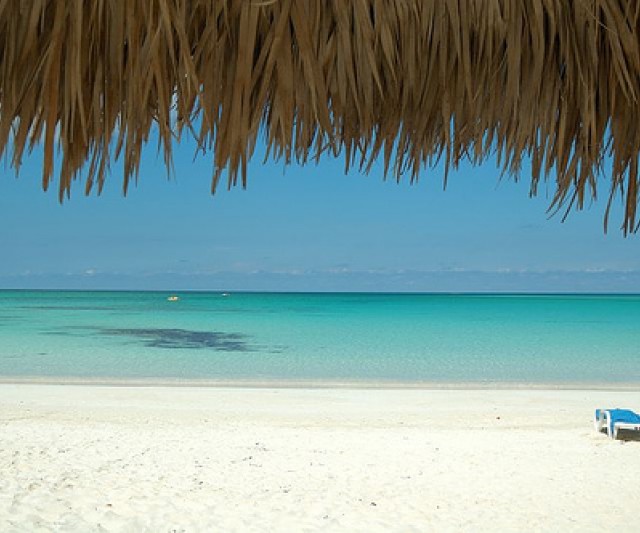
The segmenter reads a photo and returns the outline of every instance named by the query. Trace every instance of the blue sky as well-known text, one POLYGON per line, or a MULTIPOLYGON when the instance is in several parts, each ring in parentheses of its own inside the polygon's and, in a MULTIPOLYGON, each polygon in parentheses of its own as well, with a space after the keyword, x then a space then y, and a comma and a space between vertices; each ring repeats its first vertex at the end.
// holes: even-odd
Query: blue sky
POLYGON ((259 155, 250 164, 248 189, 221 187, 215 196, 210 195, 212 168, 210 155, 193 160, 194 144, 185 141, 174 149, 175 177, 169 182, 154 143, 146 147, 138 185, 132 186, 126 199, 121 194, 121 162, 115 162, 102 196, 84 197, 82 184, 76 183, 71 200, 58 204, 56 183, 47 194, 40 189, 42 154, 37 151, 25 159, 18 179, 5 160, 0 168, 0 250, 0 288, 63 288, 197 290, 352 291, 531 291, 640 292, 640 244, 636 235, 625 239, 618 229, 621 218, 620 205, 613 212, 608 235, 603 234, 602 222, 609 184, 604 181, 600 201, 562 223, 559 215, 550 218, 546 212, 553 187, 541 187, 538 198, 528 197, 528 167, 523 168, 520 183, 503 178, 492 160, 476 168, 466 165, 450 173, 447 191, 442 191, 443 168, 425 169, 417 184, 382 180, 382 164, 376 164, 368 176, 354 170, 345 176, 343 161, 325 157, 319 165, 285 167, 281 162, 263 162, 259 155))

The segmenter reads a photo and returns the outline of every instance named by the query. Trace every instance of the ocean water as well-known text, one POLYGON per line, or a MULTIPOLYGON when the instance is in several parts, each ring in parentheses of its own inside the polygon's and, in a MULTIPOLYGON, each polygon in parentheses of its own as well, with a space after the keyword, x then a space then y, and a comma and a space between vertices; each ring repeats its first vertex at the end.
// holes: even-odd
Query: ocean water
POLYGON ((181 293, 179 302, 167 302, 168 292, 136 292, 0 291, 0 378, 43 378, 268 381, 484 383, 559 383, 640 384, 640 296, 475 295, 298 294, 236 293, 181 293))

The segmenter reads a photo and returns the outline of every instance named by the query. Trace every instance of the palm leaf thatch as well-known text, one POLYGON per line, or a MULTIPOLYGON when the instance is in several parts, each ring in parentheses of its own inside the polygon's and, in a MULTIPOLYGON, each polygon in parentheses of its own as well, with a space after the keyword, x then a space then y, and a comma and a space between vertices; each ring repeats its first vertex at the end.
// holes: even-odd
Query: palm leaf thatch
POLYGON ((217 187, 222 170, 228 170, 228 187, 247 180, 247 160, 252 156, 258 135, 265 135, 269 156, 303 162, 327 152, 346 155, 347 166, 356 165, 367 171, 378 156, 383 157, 386 173, 415 180, 422 168, 443 158, 448 169, 467 159, 477 164, 494 153, 505 172, 516 175, 524 158, 532 160, 531 193, 535 195, 541 178, 556 180, 551 209, 581 207, 595 196, 606 157, 611 156, 609 201, 620 194, 625 203, 623 231, 635 231, 638 223, 638 158, 640 150, 640 1, 623 0, 0 0, 0 152, 11 151, 11 164, 18 169, 26 151, 44 142, 43 185, 46 189, 57 173, 61 201, 75 178, 84 174, 87 191, 101 190, 112 159, 123 159, 125 192, 131 178, 136 178, 142 150, 153 127, 157 127, 167 166, 171 161, 172 144, 184 134, 193 135, 201 149, 213 153, 213 190, 217 187), (60 161, 54 165, 57 146, 60 161))

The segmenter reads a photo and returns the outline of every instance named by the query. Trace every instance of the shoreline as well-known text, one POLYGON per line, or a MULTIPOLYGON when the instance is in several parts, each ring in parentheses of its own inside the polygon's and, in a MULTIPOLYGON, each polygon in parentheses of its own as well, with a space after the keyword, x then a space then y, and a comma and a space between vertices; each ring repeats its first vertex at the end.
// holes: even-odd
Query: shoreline
POLYGON ((520 390, 543 391, 624 391, 631 392, 640 391, 640 382, 591 382, 569 381, 547 382, 499 381, 416 381, 374 380, 323 380, 253 379, 220 379, 140 378, 78 377, 0 376, 0 385, 30 385, 119 387, 142 388, 182 388, 259 389, 360 390, 459 390, 516 391, 520 390))

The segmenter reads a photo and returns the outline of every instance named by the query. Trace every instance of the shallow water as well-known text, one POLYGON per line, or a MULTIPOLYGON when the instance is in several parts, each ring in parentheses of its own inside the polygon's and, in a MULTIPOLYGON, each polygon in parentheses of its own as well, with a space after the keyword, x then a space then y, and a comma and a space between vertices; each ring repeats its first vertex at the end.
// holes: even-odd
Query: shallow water
POLYGON ((167 302, 168 293, 136 292, 0 291, 0 377, 140 379, 181 379, 279 381, 343 381, 549 383, 640 383, 640 296, 591 296, 316 294, 210 293, 181 293, 179 302, 167 302))

